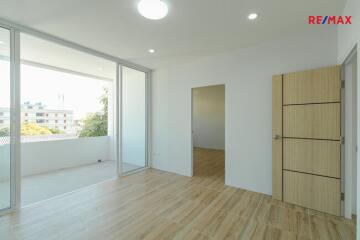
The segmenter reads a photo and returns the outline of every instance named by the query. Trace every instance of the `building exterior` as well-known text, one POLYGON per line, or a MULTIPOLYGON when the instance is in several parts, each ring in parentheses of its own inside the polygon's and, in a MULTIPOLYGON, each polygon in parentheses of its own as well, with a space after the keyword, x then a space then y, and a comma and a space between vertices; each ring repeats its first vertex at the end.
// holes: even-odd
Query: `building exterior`
POLYGON ((0 129, 4 128, 9 126, 10 122, 10 113, 9 108, 0 108, 0 129))
MULTIPOLYGON (((31 104, 30 102, 26 102, 22 105, 21 112, 21 119, 22 123, 35 123, 41 126, 46 127, 50 129, 57 129, 66 133, 73 133, 76 131, 73 125, 73 111, 69 110, 58 110, 46 109, 46 106, 41 103, 31 104)), ((9 108, 0 108, 0 129, 8 127, 10 122, 10 112, 9 108)))

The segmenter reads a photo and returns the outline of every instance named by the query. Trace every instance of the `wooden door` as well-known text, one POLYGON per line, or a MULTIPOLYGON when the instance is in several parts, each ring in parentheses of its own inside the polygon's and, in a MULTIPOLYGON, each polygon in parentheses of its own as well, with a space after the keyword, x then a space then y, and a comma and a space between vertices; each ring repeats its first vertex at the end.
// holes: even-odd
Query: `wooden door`
POLYGON ((341 80, 340 76, 341 66, 333 66, 324 68, 286 74, 273 76, 273 185, 273 198, 336 215, 340 215, 341 197, 341 118, 341 80))

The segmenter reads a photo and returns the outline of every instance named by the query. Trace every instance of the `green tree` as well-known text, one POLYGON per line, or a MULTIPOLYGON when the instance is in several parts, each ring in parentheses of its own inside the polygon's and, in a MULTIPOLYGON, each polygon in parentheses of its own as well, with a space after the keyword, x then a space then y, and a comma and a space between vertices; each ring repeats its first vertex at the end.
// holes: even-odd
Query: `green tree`
POLYGON ((64 134, 65 132, 59 129, 48 128, 51 133, 54 134, 64 134))
POLYGON ((85 118, 83 127, 79 134, 79 137, 90 137, 105 136, 107 135, 108 125, 108 88, 103 88, 104 92, 100 98, 99 100, 102 104, 103 106, 102 113, 94 113, 90 114, 85 118))
POLYGON ((0 137, 6 137, 10 136, 10 129, 8 128, 3 128, 1 129, 0 130, 0 137))

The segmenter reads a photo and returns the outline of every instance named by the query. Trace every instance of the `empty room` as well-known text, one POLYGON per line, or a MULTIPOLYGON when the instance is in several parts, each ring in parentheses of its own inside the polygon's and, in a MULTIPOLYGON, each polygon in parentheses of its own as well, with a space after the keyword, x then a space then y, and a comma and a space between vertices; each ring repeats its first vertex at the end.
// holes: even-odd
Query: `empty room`
POLYGON ((225 85, 217 85, 215 86, 207 86, 195 88, 192 89, 192 131, 193 153, 193 175, 194 179, 202 179, 202 182, 208 187, 215 186, 214 190, 216 190, 218 185, 224 185, 225 163, 225 85))
POLYGON ((142 239, 211 240, 233 239, 258 240, 359 240, 360 183, 358 157, 360 98, 360 0, 197 0, 97 0, 58 1, 0 0, 0 240, 138 240, 142 239))

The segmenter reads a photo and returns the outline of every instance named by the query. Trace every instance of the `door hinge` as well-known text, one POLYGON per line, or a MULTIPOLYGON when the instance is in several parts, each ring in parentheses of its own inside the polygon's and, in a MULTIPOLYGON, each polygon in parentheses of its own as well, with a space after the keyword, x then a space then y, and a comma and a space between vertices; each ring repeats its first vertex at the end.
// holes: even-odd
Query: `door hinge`
POLYGON ((345 144, 345 138, 346 137, 342 136, 340 142, 341 140, 341 144, 345 144))
POLYGON ((345 80, 342 80, 341 83, 341 88, 345 88, 345 80))
POLYGON ((344 201, 345 199, 345 193, 341 193, 341 200, 344 201))

